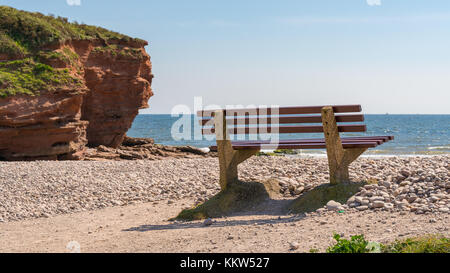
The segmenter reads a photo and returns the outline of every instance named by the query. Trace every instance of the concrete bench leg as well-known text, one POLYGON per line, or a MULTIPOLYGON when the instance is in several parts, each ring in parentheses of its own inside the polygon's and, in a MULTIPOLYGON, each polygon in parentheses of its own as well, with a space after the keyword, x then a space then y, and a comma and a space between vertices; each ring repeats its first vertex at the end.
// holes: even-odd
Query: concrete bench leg
POLYGON ((223 110, 220 110, 215 112, 214 118, 217 147, 219 160, 220 174, 220 185, 222 190, 225 190, 229 184, 238 181, 238 165, 244 161, 257 153, 259 149, 238 150, 234 150, 228 133, 225 114, 223 110))
POLYGON ((324 107, 322 110, 322 118, 324 133, 326 144, 328 161, 329 165, 330 181, 331 184, 335 184, 345 182, 349 182, 349 172, 348 168, 351 163, 355 160, 363 153, 368 149, 366 148, 344 149, 342 145, 334 112, 332 107, 324 107))

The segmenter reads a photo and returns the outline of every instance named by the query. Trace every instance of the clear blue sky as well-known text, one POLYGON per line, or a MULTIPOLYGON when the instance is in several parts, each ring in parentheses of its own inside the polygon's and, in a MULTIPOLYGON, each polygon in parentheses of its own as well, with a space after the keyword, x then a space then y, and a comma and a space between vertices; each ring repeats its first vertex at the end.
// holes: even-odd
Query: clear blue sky
POLYGON ((20 9, 64 16, 76 21, 105 27, 132 36, 148 40, 150 44, 147 49, 152 58, 155 77, 153 86, 155 95, 150 100, 150 108, 142 113, 169 113, 175 104, 185 104, 193 108, 194 96, 202 96, 204 104, 234 105, 243 104, 311 105, 361 103, 366 113, 450 113, 450 0, 282 0, 278 1, 254 0, 178 0, 151 1, 133 0, 122 1, 106 0, 9 0, 0 0, 0 4, 7 5, 20 9))

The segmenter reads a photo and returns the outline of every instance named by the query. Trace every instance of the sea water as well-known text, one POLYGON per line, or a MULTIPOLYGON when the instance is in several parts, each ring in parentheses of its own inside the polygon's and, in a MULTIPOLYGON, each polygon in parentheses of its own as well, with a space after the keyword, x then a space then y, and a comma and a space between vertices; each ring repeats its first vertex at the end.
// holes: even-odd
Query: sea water
MULTIPOLYGON (((367 126, 367 132, 363 133, 346 133, 341 136, 374 136, 393 135, 395 140, 384 144, 369 150, 364 154, 375 155, 427 155, 450 154, 450 115, 365 115, 365 123, 367 126)), ((194 123, 198 122, 195 116, 191 116, 191 136, 181 140, 175 140, 172 134, 172 128, 174 124, 180 118, 169 115, 150 114, 152 115, 138 115, 127 134, 131 137, 140 137, 153 138, 155 142, 160 144, 177 146, 188 145, 199 147, 208 147, 215 144, 215 140, 196 139, 194 133, 195 132, 194 123)), ((323 134, 281 134, 279 139, 306 138, 323 138, 323 134)), ((300 153, 317 155, 326 154, 325 150, 301 150, 300 153)), ((178 127, 179 133, 184 129, 178 127)), ((197 138, 202 137, 197 134, 197 138)))

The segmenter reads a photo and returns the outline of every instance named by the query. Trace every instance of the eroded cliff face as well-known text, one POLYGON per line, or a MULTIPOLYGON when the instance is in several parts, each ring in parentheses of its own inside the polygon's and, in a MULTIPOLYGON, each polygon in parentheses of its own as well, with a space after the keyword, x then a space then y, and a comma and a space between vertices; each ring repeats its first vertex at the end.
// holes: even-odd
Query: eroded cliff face
POLYGON ((150 58, 142 47, 138 50, 125 47, 118 51, 106 49, 104 51, 87 49, 88 54, 83 54, 82 62, 84 67, 86 85, 91 91, 85 94, 82 110, 82 119, 89 120, 87 133, 89 142, 89 146, 94 146, 103 145, 116 148, 121 144, 125 134, 131 126, 134 119, 138 113, 139 109, 148 108, 147 102, 152 94, 151 89, 152 78, 150 58))
POLYGON ((40 96, 32 97, 24 95, 16 96, 5 99, 0 99, 0 159, 7 160, 62 159, 82 159, 87 142, 86 133, 88 122, 81 120, 81 107, 83 99, 83 93, 61 92, 49 94, 45 93, 40 96))
POLYGON ((68 71, 70 75, 77 79, 76 83, 50 90, 41 90, 35 95, 21 94, 0 98, 0 159, 7 160, 66 159, 82 159, 87 146, 94 146, 102 145, 115 148, 119 146, 137 114, 139 109, 148 107, 147 101, 152 95, 151 85, 152 79, 150 58, 143 47, 147 44, 119 41, 106 44, 102 40, 87 41, 70 41, 44 48, 40 61, 56 69, 68 71))

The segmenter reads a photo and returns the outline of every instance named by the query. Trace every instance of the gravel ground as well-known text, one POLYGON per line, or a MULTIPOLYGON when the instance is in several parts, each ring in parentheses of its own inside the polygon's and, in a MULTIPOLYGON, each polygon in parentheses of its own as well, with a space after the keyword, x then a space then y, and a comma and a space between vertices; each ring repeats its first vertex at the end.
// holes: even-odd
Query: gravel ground
POLYGON ((284 215, 251 213, 244 215, 216 219, 209 225, 205 225, 203 221, 181 222, 168 222, 167 219, 174 216, 187 204, 193 203, 193 199, 177 200, 169 206, 166 202, 138 204, 56 216, 48 218, 31 219, 18 222, 0 223, 0 252, 110 252, 161 252, 165 253, 180 252, 225 253, 246 252, 276 252, 280 253, 301 252, 308 252, 312 249, 318 249, 321 253, 334 242, 332 236, 335 231, 348 239, 351 235, 364 234, 367 240, 383 243, 428 234, 439 234, 450 237, 450 214, 426 214, 420 215, 410 212, 395 212, 368 210, 362 212, 352 211, 341 213, 329 211, 322 213, 312 213, 305 215, 284 215))
MULTIPOLYGON (((216 158, 195 158, 154 161, 112 161, 100 162, 80 161, 0 162, 0 222, 14 221, 103 208, 147 202, 163 201, 169 203, 186 198, 201 202, 218 192, 218 163, 216 158)), ((438 213, 448 214, 450 209, 450 156, 433 156, 435 157, 381 158, 360 158, 351 165, 350 172, 353 181, 370 181, 375 184, 367 186, 347 204, 331 204, 321 212, 343 208, 356 211, 373 209, 378 210, 399 210, 418 213, 438 213)), ((282 187, 282 193, 287 197, 292 198, 319 185, 328 181, 327 162, 325 158, 303 158, 258 156, 252 158, 240 165, 240 179, 245 180, 262 180, 270 178, 278 178, 282 187)))

